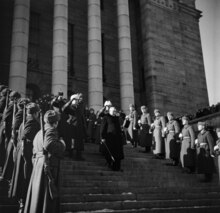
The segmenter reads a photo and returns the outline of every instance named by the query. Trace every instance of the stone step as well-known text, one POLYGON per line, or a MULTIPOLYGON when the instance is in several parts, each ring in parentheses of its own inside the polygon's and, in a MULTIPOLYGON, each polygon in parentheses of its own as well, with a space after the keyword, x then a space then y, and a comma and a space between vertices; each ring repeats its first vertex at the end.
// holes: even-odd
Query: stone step
MULTIPOLYGON (((90 194, 74 195, 70 195, 62 196, 61 198, 61 202, 66 203, 70 203, 71 201, 78 202, 88 202, 103 201, 101 202, 108 201, 114 201, 135 200, 140 200, 138 201, 145 200, 172 200, 176 199, 177 195, 177 194, 170 192, 172 193, 156 194, 151 194, 153 193, 145 194, 137 194, 131 193, 113 194, 115 195, 109 194, 90 194)), ((209 193, 205 192, 203 193, 199 192, 194 194, 193 193, 185 192, 186 193, 182 193, 178 194, 178 199, 203 199, 207 198, 212 199, 216 199, 220 198, 220 192, 215 192, 209 193)))
MULTIPOLYGON (((73 187, 77 186, 84 187, 119 187, 121 186, 142 188, 145 187, 159 187, 172 186, 176 184, 180 180, 173 180, 173 182, 169 183, 159 183, 157 179, 146 179, 148 180, 142 179, 137 179, 129 177, 128 179, 124 178, 111 177, 95 176, 91 177, 93 178, 84 179, 84 177, 83 176, 71 178, 63 180, 61 182, 62 187, 73 187)), ((188 180, 188 181, 187 185, 182 183, 178 183, 179 187, 183 187, 184 186, 189 189, 193 186, 202 186, 201 184, 194 180, 188 180)), ((210 183, 205 186, 214 186, 217 184, 213 183, 210 183)))
MULTIPOLYGON (((118 213, 178 213, 215 213, 220 211, 220 206, 216 205, 217 206, 206 206, 188 207, 181 207, 163 208, 155 208, 149 209, 145 208, 139 209, 133 209, 119 210, 105 209, 94 211, 96 210, 90 211, 75 211, 73 212, 80 213, 113 213, 111 212, 118 213)), ((69 212, 69 211, 65 212, 62 213, 71 213, 74 211, 69 212)))
POLYGON ((84 188, 80 186, 76 186, 74 187, 61 187, 60 192, 61 190, 61 194, 113 194, 130 193, 128 192, 135 193, 139 193, 143 194, 152 193, 162 193, 172 192, 177 194, 185 192, 197 193, 208 192, 206 193, 213 192, 220 192, 220 188, 218 187, 193 187, 189 188, 177 187, 176 188, 170 187, 166 188, 156 187, 139 187, 141 188, 133 187, 122 186, 118 187, 107 187, 109 186, 103 187, 86 187, 84 188))
POLYGON ((201 199, 195 200, 197 199, 191 200, 179 200, 181 199, 175 200, 166 200, 136 201, 128 201, 130 200, 124 201, 104 202, 92 202, 72 203, 62 203, 61 206, 61 212, 72 211, 88 211, 105 209, 124 210, 129 209, 146 208, 150 209, 151 208, 158 208, 179 207, 185 207, 183 206, 189 207, 200 206, 201 204, 204 206, 215 206, 219 205, 220 199, 220 198, 216 199, 201 199))

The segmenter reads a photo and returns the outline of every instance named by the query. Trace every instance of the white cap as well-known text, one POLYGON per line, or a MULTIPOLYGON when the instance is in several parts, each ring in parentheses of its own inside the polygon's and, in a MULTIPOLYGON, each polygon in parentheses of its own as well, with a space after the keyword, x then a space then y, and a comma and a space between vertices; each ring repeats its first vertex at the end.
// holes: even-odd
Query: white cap
POLYGON ((104 106, 112 106, 112 104, 110 100, 106 101, 105 100, 104 106))

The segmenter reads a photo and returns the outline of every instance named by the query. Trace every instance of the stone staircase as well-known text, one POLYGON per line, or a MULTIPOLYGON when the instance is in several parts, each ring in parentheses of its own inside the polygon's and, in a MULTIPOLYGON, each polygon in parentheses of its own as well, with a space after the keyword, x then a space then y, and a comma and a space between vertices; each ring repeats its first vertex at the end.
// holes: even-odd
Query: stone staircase
MULTIPOLYGON (((152 159, 153 155, 140 152, 141 148, 133 149, 130 144, 124 146, 125 158, 122 162, 122 166, 123 172, 112 172, 105 164, 105 160, 98 151, 98 145, 86 143, 84 155, 86 161, 75 161, 65 158, 61 164, 61 187, 60 191, 61 197, 61 203, 60 212, 64 213, 77 212, 132 212, 173 213, 180 212, 189 213, 193 212, 198 213, 220 212, 220 188, 218 184, 218 178, 216 174, 211 183, 199 183, 195 174, 184 174, 179 167, 166 166, 167 161, 163 160, 152 159)), ((18 206, 15 200, 10 200, 6 198, 7 190, 7 186, 0 186, 0 213, 10 213, 17 212, 18 206)))
POLYGON ((62 162, 61 199, 61 212, 69 213, 70 212, 162 212, 170 213, 175 212, 206 212, 220 212, 220 188, 218 185, 218 179, 216 174, 212 183, 199 183, 195 174, 184 174, 179 167, 166 166, 167 161, 163 160, 152 159, 152 154, 140 153, 141 148, 133 149, 129 144, 124 147, 125 154, 125 158, 122 163, 123 172, 113 172, 105 166, 105 161, 98 152, 98 146, 93 144, 86 144, 84 155, 86 159, 85 161, 73 161, 65 160, 62 162))

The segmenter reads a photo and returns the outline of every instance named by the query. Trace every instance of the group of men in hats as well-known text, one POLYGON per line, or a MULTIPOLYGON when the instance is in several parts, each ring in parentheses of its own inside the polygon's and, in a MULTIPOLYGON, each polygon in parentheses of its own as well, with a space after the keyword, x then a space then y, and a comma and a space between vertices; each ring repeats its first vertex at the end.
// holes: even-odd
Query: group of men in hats
MULTIPOLYGON (((62 97, 55 97, 49 104, 42 100, 37 103, 32 102, 27 98, 22 98, 18 92, 10 90, 7 86, 0 85, 0 167, 1 171, 0 184, 9 188, 8 197, 17 199, 19 204, 19 212, 23 212, 27 213, 32 212, 59 212, 58 191, 60 160, 63 156, 67 144, 71 143, 72 135, 65 134, 69 129, 62 125, 67 123, 67 118, 71 117, 70 122, 72 126, 76 126, 78 132, 80 132, 79 121, 81 118, 80 110, 83 110, 80 106, 82 102, 82 95, 78 94, 72 97, 70 101, 66 103, 62 97), (68 138, 67 143, 64 139, 68 138)), ((80 146, 79 152, 83 150, 83 146, 77 139, 76 141, 80 146)))
MULTIPOLYGON (((172 112, 167 112, 167 121, 157 108, 154 111, 154 119, 152 120, 151 116, 146 106, 141 107, 142 116, 139 116, 133 104, 129 104, 130 113, 126 116, 122 113, 118 113, 110 101, 106 101, 103 108, 96 115, 91 111, 90 115, 86 116, 85 108, 82 94, 78 93, 71 96, 69 101, 64 100, 61 94, 48 101, 41 100, 36 103, 32 102, 27 98, 22 98, 18 92, 10 90, 6 85, 0 85, 0 159, 1 175, 0 184, 9 184, 9 197, 18 199, 20 207, 20 212, 55 212, 59 210, 57 193, 59 174, 60 161, 66 149, 68 156, 73 157, 73 150, 76 150, 75 155, 75 160, 84 160, 82 153, 84 149, 84 142, 89 138, 94 140, 93 127, 96 122, 96 129, 98 132, 95 137, 100 144, 100 150, 104 156, 109 167, 115 171, 121 171, 121 161, 124 157, 123 148, 127 141, 130 141, 134 148, 138 145, 145 147, 145 152, 150 152, 153 147, 154 158, 171 160, 173 166, 181 164, 184 172, 191 173, 196 172, 205 175, 205 181, 210 181, 215 170, 213 158, 216 153, 220 152, 220 144, 219 139, 216 146, 212 134, 207 130, 205 122, 199 122, 198 127, 199 133, 196 140, 195 131, 190 124, 188 116, 183 116, 181 120, 181 124, 176 120, 172 112)), ((220 129, 217 129, 218 139, 220 136, 220 129)))
MULTIPOLYGON (((198 134, 196 137, 195 131, 189 123, 189 116, 183 116, 180 122, 175 118, 173 112, 168 112, 166 118, 162 115, 158 109, 154 109, 154 118, 152 121, 146 106, 141 106, 142 115, 139 117, 137 112, 133 104, 129 105, 130 111, 129 115, 126 117, 124 126, 127 128, 127 140, 131 142, 134 148, 138 144, 143 147, 145 147, 145 152, 149 152, 152 148, 155 159, 166 159, 172 162, 165 164, 174 166, 181 165, 184 173, 192 173, 203 174, 205 178, 200 178, 201 181, 211 181, 212 176, 215 171, 214 157, 216 152, 214 148, 215 143, 215 139, 211 133, 206 127, 207 126, 205 122, 198 122, 198 134)), ((219 150, 219 142, 215 147, 216 150, 219 150)))

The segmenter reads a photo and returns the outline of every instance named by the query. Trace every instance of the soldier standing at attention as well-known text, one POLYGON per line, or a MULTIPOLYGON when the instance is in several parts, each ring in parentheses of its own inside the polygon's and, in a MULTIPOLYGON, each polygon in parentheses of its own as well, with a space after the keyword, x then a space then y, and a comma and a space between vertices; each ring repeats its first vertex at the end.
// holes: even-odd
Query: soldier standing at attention
POLYGON ((153 131, 153 139, 155 144, 155 148, 153 152, 155 156, 154 157, 154 158, 159 159, 163 159, 164 157, 165 150, 164 139, 165 134, 164 132, 165 124, 165 120, 164 116, 161 116, 160 111, 157 109, 154 110, 155 119, 152 125, 151 124, 151 128, 153 131))
POLYGON ((131 142, 134 148, 137 147, 138 141, 138 115, 136 109, 135 111, 135 107, 134 104, 130 104, 129 107, 130 112, 129 115, 126 116, 126 120, 129 120, 130 121, 127 132, 127 134, 128 132, 127 137, 128 135, 127 140, 131 142))
POLYGON ((14 105, 14 101, 16 101, 20 98, 20 94, 19 93, 15 91, 11 91, 11 92, 8 89, 9 104, 7 106, 7 102, 3 113, 3 114, 0 126, 0 167, 2 166, 3 168, 5 161, 6 156, 6 152, 8 145, 8 144, 11 138, 12 130, 11 132, 12 125, 13 111, 14 105), (10 95, 9 93, 10 92, 10 95))
POLYGON ((59 114, 53 110, 50 110, 45 113, 44 118, 45 125, 44 127, 45 135, 42 130, 38 132, 34 139, 33 146, 33 158, 34 160, 33 169, 28 189, 27 196, 25 204, 24 213, 52 213, 59 212, 59 202, 57 196, 59 196, 54 194, 55 190, 51 190, 50 185, 52 180, 54 188, 59 189, 59 178, 60 160, 63 156, 65 149, 65 145, 64 141, 59 139, 57 128, 59 119, 59 114))
POLYGON ((206 130, 206 123, 204 122, 198 122, 198 129, 200 133, 198 135, 196 147, 197 147, 197 163, 196 167, 198 175, 199 174, 204 174, 204 178, 202 181, 206 182, 210 182, 212 180, 212 176, 215 171, 214 160, 214 140, 210 132, 206 130))
POLYGON ((150 133, 149 133, 151 125, 151 117, 146 106, 141 106, 141 108, 142 114, 140 119, 138 123, 139 123, 140 127, 140 137, 139 135, 140 146, 145 147, 145 152, 149 152, 151 148, 152 144, 152 137, 150 133))
POLYGON ((0 123, 1 121, 3 112, 5 108, 6 103, 6 99, 7 91, 8 90, 7 86, 4 85, 0 85, 0 123))
POLYGON ((180 158, 183 170, 183 172, 190 173, 194 172, 195 168, 195 134, 193 129, 191 125, 189 125, 189 119, 187 116, 183 116, 182 119, 183 128, 182 131, 179 136, 181 140, 181 147, 180 158))
POLYGON ((218 156, 218 165, 219 179, 219 184, 220 182, 220 128, 217 128, 216 131, 218 140, 216 142, 216 147, 215 145, 214 149, 218 156))
POLYGON ((167 112, 168 122, 165 129, 166 137, 165 145, 166 159, 171 159, 172 161, 172 165, 176 166, 177 164, 178 166, 180 155, 180 143, 177 142, 177 138, 178 138, 180 132, 180 128, 178 123, 174 118, 174 116, 172 112, 167 112))

